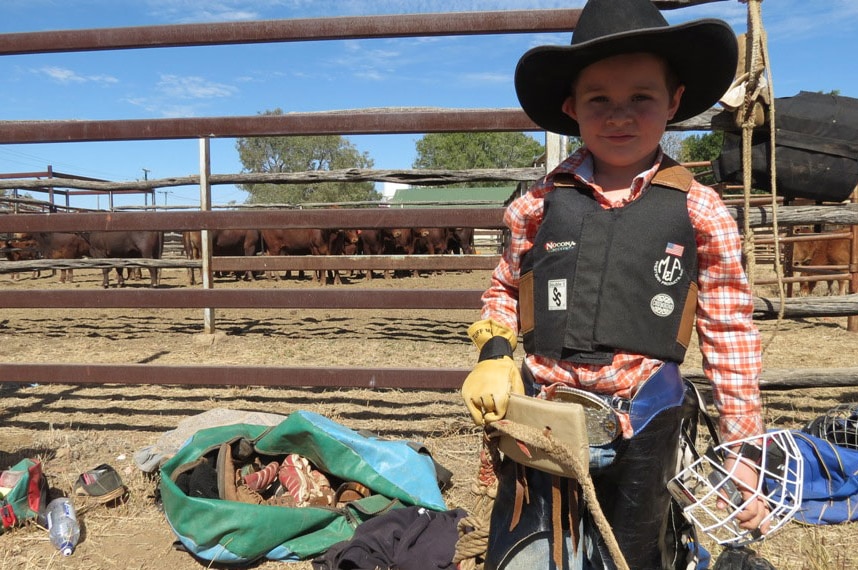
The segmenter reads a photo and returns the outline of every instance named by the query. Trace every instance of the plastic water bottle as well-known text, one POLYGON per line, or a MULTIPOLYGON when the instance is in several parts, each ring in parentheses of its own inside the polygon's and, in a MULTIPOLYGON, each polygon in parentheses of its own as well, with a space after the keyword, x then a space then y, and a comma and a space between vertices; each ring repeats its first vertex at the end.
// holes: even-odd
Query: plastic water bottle
POLYGON ((80 528, 73 504, 69 498, 61 497, 51 501, 47 507, 45 517, 51 543, 65 556, 71 555, 77 545, 80 535, 80 528))

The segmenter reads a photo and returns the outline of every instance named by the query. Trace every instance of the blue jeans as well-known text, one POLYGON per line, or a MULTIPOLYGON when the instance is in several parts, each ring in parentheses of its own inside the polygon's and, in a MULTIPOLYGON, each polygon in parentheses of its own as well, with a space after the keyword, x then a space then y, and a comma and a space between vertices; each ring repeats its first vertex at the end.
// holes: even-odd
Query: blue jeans
MULTIPOLYGON (((587 518, 582 517, 579 524, 579 535, 582 539, 577 552, 573 550, 572 540, 568 533, 564 533, 565 547, 566 552, 573 553, 567 560, 569 564, 568 570, 600 570, 607 567, 600 563, 597 568, 589 562, 594 556, 596 549, 600 548, 601 542, 600 538, 594 534, 594 525, 585 523, 587 518)), ((537 537, 513 556, 502 569, 504 570, 540 570, 550 568, 552 557, 551 545, 548 538, 537 537)), ((611 465, 616 457, 616 442, 597 447, 590 446, 590 468, 591 472, 611 465)), ((595 557, 610 560, 608 555, 595 557)))

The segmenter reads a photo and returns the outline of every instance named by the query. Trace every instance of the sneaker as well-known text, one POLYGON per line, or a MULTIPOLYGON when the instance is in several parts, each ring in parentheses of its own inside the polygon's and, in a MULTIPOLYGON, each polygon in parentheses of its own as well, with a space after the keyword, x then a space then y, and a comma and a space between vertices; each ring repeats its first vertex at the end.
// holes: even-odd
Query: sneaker
POLYGON ((313 468, 307 459, 297 454, 290 454, 284 460, 280 467, 278 478, 287 493, 295 499, 296 506, 332 506, 334 502, 334 492, 327 477, 321 472, 313 468))
POLYGON ((277 461, 273 461, 260 470, 243 475, 242 480, 247 487, 258 492, 264 492, 272 483, 278 479, 278 472, 280 467, 277 461))
POLYGON ((290 454, 283 460, 278 473, 278 478, 281 484, 294 499, 297 506, 304 506, 310 497, 310 490, 313 483, 310 474, 310 465, 307 459, 297 454, 290 454))
POLYGON ((80 475, 75 485, 74 490, 75 495, 87 497, 91 498, 100 503, 108 503, 119 500, 125 496, 127 491, 119 475, 112 466, 106 464, 102 464, 91 470, 87 471, 80 475))
POLYGON ((315 469, 311 469, 310 474, 311 485, 308 503, 314 506, 329 507, 335 505, 335 494, 327 477, 320 471, 315 469))

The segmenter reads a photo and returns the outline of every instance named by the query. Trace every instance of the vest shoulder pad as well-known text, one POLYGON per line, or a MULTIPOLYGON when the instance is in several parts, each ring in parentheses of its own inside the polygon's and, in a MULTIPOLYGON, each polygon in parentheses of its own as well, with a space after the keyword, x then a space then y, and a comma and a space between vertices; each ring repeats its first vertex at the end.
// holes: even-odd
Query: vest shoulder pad
POLYGON ((652 181, 652 184, 668 187, 687 193, 689 191, 694 178, 692 173, 673 159, 665 155, 662 160, 661 166, 652 181))

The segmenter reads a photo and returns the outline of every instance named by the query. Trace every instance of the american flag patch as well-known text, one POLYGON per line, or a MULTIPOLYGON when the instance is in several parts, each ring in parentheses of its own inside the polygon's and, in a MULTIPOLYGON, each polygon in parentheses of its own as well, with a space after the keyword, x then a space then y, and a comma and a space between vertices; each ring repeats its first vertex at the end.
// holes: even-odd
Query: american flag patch
POLYGON ((668 242, 665 252, 670 255, 681 257, 684 252, 684 246, 670 242, 668 242))

